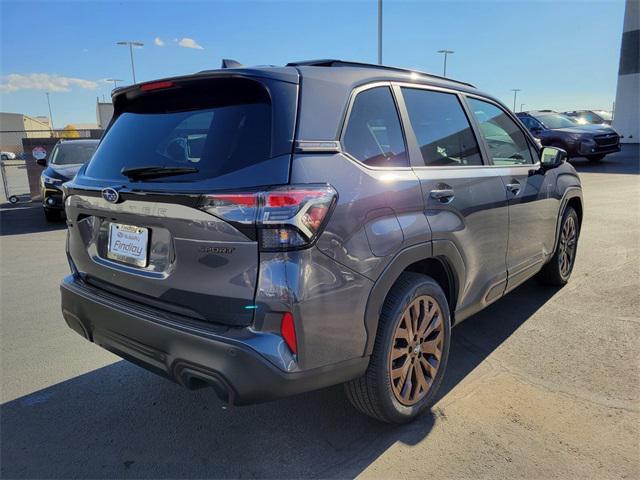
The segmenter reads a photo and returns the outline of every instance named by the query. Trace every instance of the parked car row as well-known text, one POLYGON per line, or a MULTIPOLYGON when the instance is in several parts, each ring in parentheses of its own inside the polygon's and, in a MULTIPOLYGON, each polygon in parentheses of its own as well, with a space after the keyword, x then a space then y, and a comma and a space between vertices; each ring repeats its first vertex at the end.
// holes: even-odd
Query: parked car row
POLYGON ((573 118, 580 124, 603 124, 612 125, 612 116, 611 112, 606 111, 602 110, 578 110, 576 111, 571 111, 563 112, 564 114, 573 118))
POLYGON ((575 119, 587 117, 580 117, 578 112, 569 112, 573 115, 559 113, 551 110, 538 110, 516 113, 520 120, 534 136, 540 141, 543 146, 551 146, 564 149, 567 153, 569 158, 576 157, 584 157, 593 162, 601 161, 607 154, 620 151, 620 137, 614 129, 605 123, 596 124, 588 123, 580 123, 575 119))

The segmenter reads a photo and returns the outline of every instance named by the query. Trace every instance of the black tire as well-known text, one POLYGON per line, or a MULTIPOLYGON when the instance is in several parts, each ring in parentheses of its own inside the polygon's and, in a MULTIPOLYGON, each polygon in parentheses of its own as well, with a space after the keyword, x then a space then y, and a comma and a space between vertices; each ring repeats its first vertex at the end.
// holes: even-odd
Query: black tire
POLYGON ((1 159, 2 161, 6 161, 8 160, 8 156, 4 154, 1 155, 1 159))
POLYGON ((604 153, 599 155, 592 155, 585 157, 587 158, 589 162, 596 163, 597 163, 604 159, 605 157, 604 153))
POLYGON ((568 282, 574 266, 580 231, 580 224, 578 215, 573 207, 569 206, 564 211, 558 235, 556 250, 551 258, 538 274, 537 278, 543 284, 560 287, 564 286, 568 282), (562 244, 563 232, 568 222, 573 222, 575 230, 575 236, 572 248, 573 251, 568 268, 563 268, 563 253, 568 246, 562 244))
POLYGON ((54 210, 46 208, 45 207, 44 212, 45 217, 48 222, 59 222, 61 219, 60 213, 58 210, 54 210))
POLYGON ((17 204, 19 202, 19 198, 17 196, 13 195, 8 198, 10 199, 8 199, 11 204, 17 204))
MULTIPOLYGON (((412 272, 405 272, 399 278, 389 293, 383 306, 373 350, 367 370, 363 376, 344 384, 347 396, 356 409, 364 414, 384 422, 393 423, 405 423, 414 419, 434 402, 446 368, 449 351, 451 332, 451 319, 446 296, 437 282, 430 277, 412 272), (430 378, 431 382, 423 397, 412 405, 403 404, 397 398, 392 386, 390 370, 392 363, 390 355, 393 348, 397 349, 395 335, 406 310, 417 299, 424 296, 430 297, 437 303, 442 315, 440 319, 442 340, 437 340, 441 346, 441 353, 435 376, 430 378)), ((438 314, 426 322, 431 326, 436 322, 438 314)), ((409 353, 408 355, 404 362, 409 362, 409 353)), ((408 389, 414 389, 413 384, 408 389)), ((422 352, 417 355, 423 356, 422 352)))

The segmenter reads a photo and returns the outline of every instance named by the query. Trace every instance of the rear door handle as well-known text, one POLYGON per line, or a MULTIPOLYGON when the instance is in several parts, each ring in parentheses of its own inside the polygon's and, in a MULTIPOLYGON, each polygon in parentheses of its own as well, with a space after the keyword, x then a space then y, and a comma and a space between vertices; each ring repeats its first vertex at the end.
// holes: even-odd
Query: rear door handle
POLYGON ((453 189, 446 188, 442 189, 435 189, 430 191, 430 196, 431 198, 440 200, 443 203, 447 203, 451 201, 454 197, 454 193, 453 189))

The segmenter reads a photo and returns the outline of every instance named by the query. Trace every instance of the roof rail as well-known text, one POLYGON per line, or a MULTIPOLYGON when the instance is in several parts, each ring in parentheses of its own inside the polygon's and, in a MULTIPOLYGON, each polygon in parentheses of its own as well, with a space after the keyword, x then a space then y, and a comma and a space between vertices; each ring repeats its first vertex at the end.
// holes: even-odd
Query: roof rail
POLYGON ((349 67, 374 68, 409 73, 414 73, 467 86, 472 88, 476 88, 475 85, 465 82, 456 80, 446 77, 420 71, 397 67, 376 64, 372 64, 361 62, 338 60, 340 59, 320 59, 316 60, 312 60, 295 62, 289 62, 286 66, 296 67, 297 66, 318 66, 327 67, 342 66, 349 67))

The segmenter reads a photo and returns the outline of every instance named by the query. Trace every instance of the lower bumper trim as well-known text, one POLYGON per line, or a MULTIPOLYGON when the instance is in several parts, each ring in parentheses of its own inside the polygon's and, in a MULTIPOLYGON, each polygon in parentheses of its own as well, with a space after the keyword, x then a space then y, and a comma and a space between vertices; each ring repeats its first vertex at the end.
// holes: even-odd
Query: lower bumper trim
POLYGON ((84 337, 117 355, 189 388, 197 388, 207 385, 212 386, 222 400, 238 405, 261 402, 339 384, 361 376, 366 370, 369 358, 361 357, 311 370, 288 372, 279 369, 263 356, 248 346, 220 335, 202 335, 187 328, 174 328, 114 304, 107 305, 101 298, 92 297, 91 292, 71 275, 61 283, 62 311, 68 326, 84 337))

